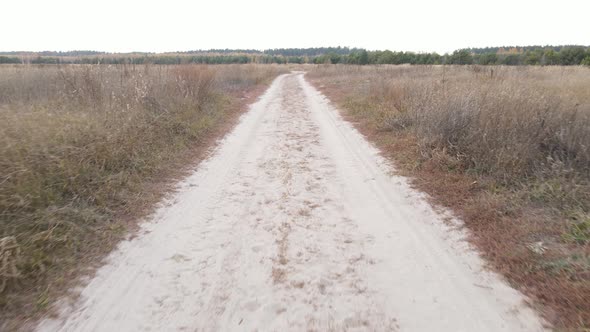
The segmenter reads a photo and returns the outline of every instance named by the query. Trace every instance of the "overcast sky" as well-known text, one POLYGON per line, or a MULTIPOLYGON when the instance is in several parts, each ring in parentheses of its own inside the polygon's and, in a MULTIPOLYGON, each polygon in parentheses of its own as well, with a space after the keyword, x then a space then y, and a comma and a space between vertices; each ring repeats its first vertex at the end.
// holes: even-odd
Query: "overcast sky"
POLYGON ((590 0, 485 0, 406 0, 402 1, 368 0, 337 1, 311 0, 284 1, 276 0, 168 0, 164 1, 114 0, 87 1, 83 0, 5 0, 0 6, 0 51, 95 50, 114 52, 143 51, 159 52, 219 48, 251 48, 256 49, 302 47, 341 46, 423 52, 432 51, 443 53, 466 47, 513 45, 579 44, 590 45, 590 0))

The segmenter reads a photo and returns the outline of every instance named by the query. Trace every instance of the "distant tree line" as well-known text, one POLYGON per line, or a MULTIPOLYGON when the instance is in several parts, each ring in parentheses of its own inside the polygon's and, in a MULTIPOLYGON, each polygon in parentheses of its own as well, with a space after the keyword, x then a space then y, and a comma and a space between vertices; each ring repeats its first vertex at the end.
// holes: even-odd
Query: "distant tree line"
POLYGON ((495 47, 457 50, 450 54, 425 53, 384 51, 369 51, 362 49, 343 47, 309 48, 292 49, 252 50, 219 49, 203 51, 191 51, 165 54, 143 53, 113 54, 91 51, 47 52, 30 53, 18 52, 10 52, 0 53, 0 64, 20 63, 43 64, 184 64, 192 63, 203 64, 240 64, 251 63, 272 64, 303 63, 324 64, 356 64, 360 65, 377 64, 446 64, 467 65, 471 64, 490 65, 590 65, 590 46, 531 46, 529 47, 495 47))
MULTIPOLYGON (((196 50, 180 52, 173 52, 176 53, 187 54, 191 55, 208 54, 261 54, 263 53, 259 50, 251 49, 210 49, 206 50, 196 50)), ((147 54, 149 53, 144 53, 147 54)))
POLYGON ((5 52, 0 52, 0 56, 17 57, 29 55, 42 56, 60 57, 73 56, 71 57, 88 56, 105 54, 109 54, 105 52, 94 51, 88 50, 74 50, 72 51, 52 51, 30 52, 19 51, 5 52))
MULTIPOLYGON (((184 51, 159 54, 168 56, 176 54, 187 55, 219 55, 217 54, 226 55, 244 54, 251 55, 269 55, 290 57, 295 56, 303 57, 304 56, 311 57, 331 53, 344 55, 361 50, 357 48, 339 47, 298 48, 282 48, 261 50, 251 49, 219 49, 197 50, 184 51)), ((96 56, 100 55, 111 56, 116 54, 104 52, 75 50, 76 51, 53 51, 31 52, 18 51, 10 52, 0 52, 0 56, 31 56, 64 57, 96 56)), ((118 55, 139 56, 153 56, 157 54, 146 52, 132 52, 118 55)))
POLYGON ((0 56, 0 64, 17 64, 22 62, 20 58, 18 57, 0 56))
POLYGON ((473 54, 494 53, 523 53, 527 51, 546 50, 553 50, 558 52, 565 48, 576 48, 580 47, 583 48, 587 48, 587 46, 577 45, 558 45, 554 46, 546 45, 534 45, 532 46, 505 46, 495 47, 473 48, 466 48, 466 50, 473 54))
POLYGON ((352 53, 362 50, 357 48, 342 47, 338 47, 331 47, 309 48, 290 48, 268 49, 263 51, 264 54, 275 55, 280 55, 289 57, 293 56, 306 57, 313 57, 328 54, 344 55, 348 55, 352 53))
POLYGON ((585 65, 590 66, 590 47, 564 47, 557 50, 549 48, 528 49, 519 53, 513 52, 487 52, 475 53, 466 49, 454 51, 453 53, 441 55, 433 53, 395 52, 387 50, 383 51, 356 51, 346 55, 340 55, 333 53, 321 55, 313 58, 313 63, 327 63, 370 64, 448 64, 467 65, 471 64, 490 65, 585 65))
POLYGON ((455 51, 445 59, 445 63, 454 64, 469 64, 492 65, 590 65, 590 47, 585 47, 575 46, 573 47, 566 47, 550 48, 546 47, 540 48, 521 48, 520 52, 512 48, 512 51, 501 48, 499 50, 487 52, 473 52, 467 49, 455 51))

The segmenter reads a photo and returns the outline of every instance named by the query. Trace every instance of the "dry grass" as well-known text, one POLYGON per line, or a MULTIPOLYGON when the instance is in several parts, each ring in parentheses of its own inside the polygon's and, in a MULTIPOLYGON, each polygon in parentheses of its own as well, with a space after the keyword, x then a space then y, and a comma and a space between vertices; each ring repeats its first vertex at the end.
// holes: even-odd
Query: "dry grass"
POLYGON ((473 239, 491 264, 515 285, 533 297, 545 315, 560 330, 582 330, 590 327, 590 196, 590 69, 577 67, 382 66, 374 67, 318 66, 309 71, 308 78, 343 108, 360 129, 394 160, 402 173, 413 176, 415 185, 431 194, 436 201, 452 208, 461 216, 474 235, 473 239))
POLYGON ((96 257, 104 254, 123 236, 131 223, 127 222, 160 197, 162 189, 153 185, 162 183, 187 156, 193 155, 195 147, 205 148, 213 132, 224 125, 245 95, 268 83, 283 69, 273 66, 239 65, 213 67, 193 65, 181 66, 0 66, 0 236, 8 247, 2 250, 1 283, 6 285, 0 295, 0 321, 29 317, 42 310, 55 298, 55 290, 66 284, 96 257), (14 258, 18 251, 20 257, 14 270, 14 258))

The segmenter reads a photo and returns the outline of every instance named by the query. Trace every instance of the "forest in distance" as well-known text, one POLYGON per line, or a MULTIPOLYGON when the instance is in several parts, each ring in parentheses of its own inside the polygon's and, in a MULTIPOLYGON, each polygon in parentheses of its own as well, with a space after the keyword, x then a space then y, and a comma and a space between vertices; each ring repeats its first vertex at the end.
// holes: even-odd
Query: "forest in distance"
POLYGON ((158 64, 245 64, 249 63, 266 64, 355 64, 360 65, 383 64, 413 64, 436 65, 444 64, 463 65, 508 65, 512 66, 525 65, 579 65, 590 66, 590 46, 564 45, 560 46, 511 46, 461 49, 447 54, 378 50, 369 51, 361 48, 337 47, 302 48, 290 48, 261 50, 247 49, 217 49, 167 53, 147 53, 143 52, 123 53, 110 53, 94 51, 40 52, 0 52, 0 64, 158 64))

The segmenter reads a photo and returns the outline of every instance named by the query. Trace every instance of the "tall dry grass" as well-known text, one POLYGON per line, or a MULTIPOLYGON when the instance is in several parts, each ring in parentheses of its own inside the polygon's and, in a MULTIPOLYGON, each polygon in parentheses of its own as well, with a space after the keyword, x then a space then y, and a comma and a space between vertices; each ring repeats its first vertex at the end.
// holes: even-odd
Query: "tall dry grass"
POLYGON ((343 67, 319 67, 308 75, 351 87, 346 104, 353 113, 370 118, 379 129, 385 131, 409 131, 416 135, 423 158, 429 159, 442 153, 455 161, 454 165, 472 173, 492 176, 505 185, 521 185, 558 178, 563 188, 550 188, 569 198, 555 203, 569 203, 590 211, 590 195, 587 185, 590 180, 590 70, 585 68, 547 67, 501 67, 435 66, 343 67))
POLYGON ((418 187, 432 194, 435 200, 453 208, 475 235, 475 242, 495 267, 513 282, 546 306, 546 316, 560 328, 577 329, 590 326, 590 226, 590 68, 572 67, 385 66, 318 66, 308 71, 308 77, 343 108, 380 147, 395 160, 403 173, 413 176, 418 187))
POLYGON ((149 201, 149 185, 157 182, 177 161, 206 139, 211 131, 227 120, 232 106, 244 91, 250 91, 258 85, 268 83, 283 69, 273 66, 239 65, 213 67, 196 65, 176 66, 0 66, 0 238, 10 239, 11 249, 18 244, 18 256, 7 251, 10 269, 0 269, 1 284, 6 286, 0 293, 0 310, 8 315, 20 310, 33 310, 46 307, 53 286, 68 278, 84 256, 91 256, 102 252, 106 244, 115 242, 124 232, 125 224, 116 218, 130 212, 149 201))

